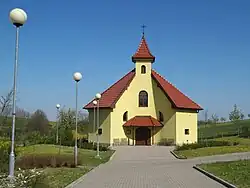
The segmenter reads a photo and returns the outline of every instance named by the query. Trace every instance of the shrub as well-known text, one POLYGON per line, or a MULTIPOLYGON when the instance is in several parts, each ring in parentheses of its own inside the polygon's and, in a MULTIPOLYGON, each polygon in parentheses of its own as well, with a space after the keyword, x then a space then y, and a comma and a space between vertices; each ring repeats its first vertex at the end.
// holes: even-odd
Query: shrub
POLYGON ((227 141, 217 141, 212 140, 208 141, 203 141, 196 143, 188 144, 184 144, 180 146, 177 146, 176 149, 178 151, 182 150, 195 149, 206 147, 211 147, 222 146, 226 146, 237 145, 240 143, 238 142, 232 142, 234 143, 227 141))
POLYGON ((170 139, 161 139, 160 142, 159 141, 157 145, 162 146, 170 146, 174 145, 174 140, 170 139))
MULTIPOLYGON (((9 155, 9 154, 11 150, 11 143, 8 141, 0 141, 0 172, 6 172, 8 171, 9 155)), ((17 155, 17 151, 15 151, 15 155, 17 155)))
POLYGON ((242 126, 241 132, 239 136, 240 137, 245 138, 249 138, 250 136, 250 132, 249 127, 245 126, 243 128, 242 126))
POLYGON ((12 182, 11 183, 7 176, 8 175, 4 174, 0 175, 0 188, 5 188, 7 187, 12 188, 16 187, 21 188, 31 188, 35 187, 39 183, 43 176, 42 172, 35 169, 25 170, 18 169, 15 174, 15 180, 12 182))
MULTIPOLYGON (((72 155, 68 155, 44 154, 41 154, 37 155, 30 155, 24 156, 17 160, 17 166, 24 169, 37 168, 54 167, 75 167, 74 160, 74 156, 72 155)), ((81 161, 79 157, 78 160, 78 164, 81 164, 81 161)))
MULTIPOLYGON (((85 142, 82 144, 82 148, 84 149, 95 150, 96 152, 97 148, 97 144, 95 142, 94 144, 91 142, 87 143, 89 142, 85 142)), ((109 150, 108 146, 104 144, 100 144, 99 147, 99 151, 108 151, 109 150)))

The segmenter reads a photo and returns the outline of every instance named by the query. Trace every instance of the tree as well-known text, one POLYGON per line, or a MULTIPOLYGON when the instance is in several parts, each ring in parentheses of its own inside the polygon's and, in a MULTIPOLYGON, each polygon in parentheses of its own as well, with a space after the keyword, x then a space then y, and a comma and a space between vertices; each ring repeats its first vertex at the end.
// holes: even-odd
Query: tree
POLYGON ((240 119, 243 120, 245 116, 243 113, 242 114, 241 112, 240 119))
POLYGON ((29 133, 30 132, 36 131, 38 132, 42 135, 44 135, 48 133, 50 125, 49 126, 49 122, 46 115, 42 110, 38 109, 31 117, 31 118, 28 123, 27 128, 29 133))
POLYGON ((248 114, 248 118, 250 118, 250 114, 248 114))
POLYGON ((229 120, 233 122, 237 122, 239 120, 243 117, 244 119, 244 114, 242 117, 242 113, 240 109, 239 110, 236 104, 233 106, 233 112, 232 110, 229 114, 229 120))
POLYGON ((220 120, 221 122, 225 122, 226 120, 226 118, 225 117, 221 117, 220 120))
POLYGON ((211 118, 213 123, 215 123, 216 124, 219 120, 218 114, 217 116, 214 112, 214 114, 212 114, 211 118))

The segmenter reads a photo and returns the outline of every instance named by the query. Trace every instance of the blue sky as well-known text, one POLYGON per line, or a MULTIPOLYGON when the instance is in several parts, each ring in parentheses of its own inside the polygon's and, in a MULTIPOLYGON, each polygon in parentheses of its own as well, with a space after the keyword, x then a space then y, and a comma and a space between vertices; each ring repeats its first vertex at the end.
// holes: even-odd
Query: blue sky
POLYGON ((141 38, 141 24, 147 25, 145 32, 146 38, 152 53, 156 56, 156 61, 153 66, 158 72, 204 108, 208 109, 209 115, 216 113, 220 116, 227 116, 235 102, 246 114, 250 113, 250 72, 250 1, 244 0, 239 1, 227 0, 192 0, 168 1, 164 0, 154 1, 145 0, 113 1, 109 0, 103 1, 73 0, 75 1, 49 0, 0 0, 0 11, 0 95, 6 94, 12 86, 13 80, 15 29, 10 23, 8 16, 10 9, 17 7, 23 8, 28 13, 28 20, 20 33, 20 57, 18 73, 18 106, 32 112, 39 108, 45 111, 49 119, 54 120, 56 112, 55 104, 59 103, 71 108, 75 107, 75 87, 72 76, 75 71, 81 71, 84 79, 79 83, 79 106, 86 104, 97 92, 101 92, 112 84, 134 67, 130 57, 136 50, 141 38))

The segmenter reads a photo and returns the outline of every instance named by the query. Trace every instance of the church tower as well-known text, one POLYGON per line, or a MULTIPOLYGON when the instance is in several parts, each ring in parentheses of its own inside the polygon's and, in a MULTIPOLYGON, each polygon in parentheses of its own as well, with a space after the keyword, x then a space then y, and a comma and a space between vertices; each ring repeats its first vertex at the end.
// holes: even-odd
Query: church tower
POLYGON ((150 76, 151 74, 152 62, 153 64, 155 60, 155 56, 152 55, 147 44, 144 34, 144 32, 143 31, 143 35, 140 43, 138 48, 136 52, 132 57, 132 60, 135 64, 136 74, 136 76, 142 75, 146 75, 150 76))

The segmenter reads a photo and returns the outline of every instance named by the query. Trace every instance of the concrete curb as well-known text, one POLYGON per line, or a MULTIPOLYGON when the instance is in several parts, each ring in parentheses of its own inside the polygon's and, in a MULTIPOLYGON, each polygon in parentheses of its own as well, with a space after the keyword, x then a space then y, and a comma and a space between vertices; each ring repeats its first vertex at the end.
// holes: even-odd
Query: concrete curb
POLYGON ((170 151, 170 152, 175 158, 180 159, 187 159, 187 157, 181 157, 177 155, 174 151, 170 151))
POLYGON ((228 182, 208 172, 200 168, 196 165, 194 165, 193 168, 207 176, 212 179, 218 182, 228 188, 237 188, 235 185, 231 184, 228 182))
POLYGON ((114 152, 111 156, 109 160, 110 162, 112 160, 116 153, 116 150, 112 149, 114 152))

